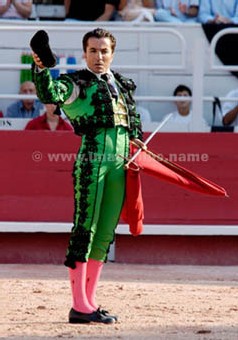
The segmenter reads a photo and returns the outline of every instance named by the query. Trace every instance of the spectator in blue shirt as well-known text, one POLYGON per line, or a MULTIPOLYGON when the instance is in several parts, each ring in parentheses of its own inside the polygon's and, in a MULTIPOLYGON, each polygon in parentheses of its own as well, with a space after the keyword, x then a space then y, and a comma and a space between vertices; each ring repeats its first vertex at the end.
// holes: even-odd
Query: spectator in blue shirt
POLYGON ((155 17, 155 21, 162 22, 180 23, 187 22, 197 22, 198 11, 199 9, 199 0, 156 0, 156 9, 154 17, 155 17))
MULTIPOLYGON (((9 106, 8 107, 6 113, 6 117, 13 118, 33 118, 37 117, 43 113, 45 109, 43 104, 37 99, 23 99, 13 103, 9 106)), ((34 83, 30 81, 26 81, 21 84, 19 93, 21 94, 30 95, 36 95, 36 89, 34 83)))
POLYGON ((210 23, 219 24, 227 24, 231 23, 236 24, 238 23, 238 1, 236 0, 200 0, 199 18, 199 22, 203 24, 212 24, 210 23))

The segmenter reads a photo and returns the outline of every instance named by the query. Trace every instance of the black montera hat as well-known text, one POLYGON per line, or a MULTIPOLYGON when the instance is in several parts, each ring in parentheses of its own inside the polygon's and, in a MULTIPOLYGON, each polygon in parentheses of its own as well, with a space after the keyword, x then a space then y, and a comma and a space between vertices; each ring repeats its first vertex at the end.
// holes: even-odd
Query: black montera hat
POLYGON ((46 31, 42 30, 38 30, 32 38, 30 42, 30 45, 33 51, 38 55, 42 62, 45 67, 53 67, 56 65, 57 61, 56 55, 53 53, 49 45, 49 37, 46 31))

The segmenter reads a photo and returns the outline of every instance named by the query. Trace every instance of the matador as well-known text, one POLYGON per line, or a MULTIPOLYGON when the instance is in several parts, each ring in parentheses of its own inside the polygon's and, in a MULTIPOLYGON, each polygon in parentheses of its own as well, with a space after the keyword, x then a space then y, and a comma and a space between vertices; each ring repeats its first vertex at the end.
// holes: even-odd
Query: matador
POLYGON ((72 73, 61 74, 57 79, 53 79, 49 68, 44 65, 40 56, 33 52, 33 79, 36 85, 38 98, 44 103, 55 103, 63 110, 71 123, 76 134, 81 136, 81 145, 74 166, 73 174, 74 182, 74 220, 66 255, 65 265, 69 268, 69 273, 72 291, 73 305, 69 313, 69 323, 87 323, 91 322, 112 323, 117 321, 117 317, 97 305, 95 298, 96 290, 103 265, 106 261, 110 245, 114 239, 115 230, 119 220, 125 196, 125 160, 128 156, 130 140, 134 140, 143 146, 140 116, 137 112, 133 94, 136 88, 135 82, 111 70, 110 66, 113 60, 116 43, 115 37, 107 30, 98 28, 85 34, 83 38, 83 56, 86 62, 86 68, 72 73))

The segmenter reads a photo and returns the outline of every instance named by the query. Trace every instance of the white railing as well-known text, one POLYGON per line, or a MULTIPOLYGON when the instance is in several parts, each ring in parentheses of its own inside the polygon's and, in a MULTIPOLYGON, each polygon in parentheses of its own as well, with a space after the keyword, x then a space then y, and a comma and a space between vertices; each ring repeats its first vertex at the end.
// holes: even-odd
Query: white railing
MULTIPOLYGON (((126 34, 135 33, 135 39, 138 39, 138 57, 137 64, 129 64, 126 59, 121 58, 120 64, 113 64, 113 69, 125 72, 136 72, 143 82, 145 78, 145 72, 155 72, 159 71, 178 72, 185 72, 187 63, 187 44, 183 35, 174 28, 168 27, 154 27, 146 25, 141 26, 123 25, 119 22, 118 25, 110 25, 110 30, 114 35, 119 34, 126 34), (176 41, 176 51, 170 52, 177 56, 175 62, 166 65, 166 57, 164 63, 150 63, 146 57, 149 38, 151 34, 155 34, 155 43, 160 42, 161 37, 171 35, 176 41)), ((12 35, 11 35, 9 44, 6 39, 0 39, 0 49, 6 49, 24 51, 30 51, 29 41, 31 36, 39 29, 44 29, 59 39, 59 35, 63 36, 67 33, 73 33, 73 37, 83 34, 95 27, 95 23, 79 25, 64 23, 63 27, 57 23, 38 22, 37 25, 28 22, 24 25, 13 23, 14 24, 0 25, 0 33, 7 33, 11 34, 17 31, 19 35, 19 39, 16 44, 12 44, 12 35), (23 34, 24 39, 20 38, 23 34)), ((27 64, 3 62, 0 65, 0 70, 7 71, 12 71, 29 70, 31 65, 27 64)), ((134 98, 139 102, 151 102, 174 101, 173 97, 169 96, 142 96, 138 95, 134 98)), ((85 66, 82 62, 74 65, 70 64, 61 63, 56 65, 55 69, 60 69, 60 72, 74 69, 76 70, 85 66)), ((22 99, 26 97, 16 94, 0 93, 0 99, 22 99)), ((76 44, 74 37, 69 48, 68 42, 66 49, 75 50, 78 52, 81 48, 81 38, 76 44)), ((52 47, 56 54, 59 49, 61 52, 64 48, 64 42, 54 44, 55 40, 52 38, 52 47)), ((101 26, 108 25, 108 23, 100 23, 101 26)))
MULTIPOLYGON (((218 65, 216 61, 217 60, 216 51, 216 47, 219 40, 226 35, 231 34, 238 34, 238 28, 225 28, 216 33, 214 37, 212 38, 210 46, 210 66, 211 70, 218 71, 238 71, 238 60, 236 65, 226 65, 222 64, 218 65)), ((238 98, 233 98, 219 97, 220 101, 223 102, 225 101, 236 102, 238 101, 238 98)), ((213 98, 207 97, 202 98, 207 101, 213 101, 213 98)), ((235 128, 235 133, 237 130, 237 128, 235 128)))
MULTIPOLYGON (((216 52, 216 46, 220 38, 226 35, 231 34, 238 34, 238 28, 227 28, 223 29, 214 35, 211 41, 210 48, 210 61, 211 69, 214 70, 221 70, 234 71, 238 71, 238 65, 217 65, 216 60, 216 55, 215 50, 216 52)), ((236 47, 237 46, 234 46, 234 50, 236 47)))
MULTIPOLYGON (((187 68, 188 47, 193 49, 192 72, 192 85, 193 94, 192 98, 176 98, 176 100, 188 100, 192 101, 193 112, 192 131, 201 131, 204 102, 212 102, 214 97, 208 96, 204 96, 204 40, 200 40, 194 41, 194 46, 188 46, 185 38, 176 28, 155 26, 142 24, 136 25, 129 25, 125 23, 110 23, 100 23, 100 26, 105 26, 113 33, 136 33, 138 36, 140 49, 137 53, 142 55, 147 53, 146 48, 149 34, 155 33, 158 37, 162 34, 170 34, 178 40, 179 44, 179 48, 175 55, 179 57, 179 62, 175 64, 154 64, 146 63, 146 58, 138 58, 138 64, 126 64, 126 60, 122 60, 119 64, 114 64, 113 68, 117 70, 141 73, 141 81, 143 81, 146 71, 151 72, 156 71, 175 73, 186 72, 187 68)), ((59 22, 52 22, 48 23, 44 22, 33 22, 22 25, 18 23, 0 25, 0 34, 3 32, 19 32, 19 37, 23 32, 29 38, 29 34, 33 35, 38 29, 44 29, 51 33, 57 34, 70 32, 83 34, 95 27, 95 23, 72 24, 59 22)), ((212 70, 238 70, 238 65, 221 65, 217 66, 215 63, 215 47, 220 37, 226 34, 238 34, 238 29, 233 28, 229 28, 223 30, 216 34, 211 43, 210 48, 210 58, 209 62, 212 70)), ((139 102, 174 102, 175 97, 171 96, 162 96, 138 95, 134 98, 139 102)), ((29 43, 30 38, 19 44, 10 46, 7 41, 0 39, 0 50, 8 48, 22 50, 30 50, 29 43)), ((0 63, 0 70, 16 70, 30 69, 31 65, 27 64, 13 63, 0 63)), ((85 66, 81 63, 73 65, 65 64, 59 64, 54 68, 62 70, 77 69, 85 66)), ((22 99, 28 97, 23 95, 5 93, 0 93, 0 99, 22 99)), ((79 51, 80 39, 77 43, 73 40, 69 49, 79 51)), ((64 45, 64 41, 62 41, 62 46, 53 48, 55 50, 59 49, 62 50, 64 45)), ((221 101, 226 100, 222 96, 221 101)))
MULTIPOLYGON (((144 64, 136 65, 132 65, 122 64, 112 66, 116 69, 125 70, 138 70, 136 71, 145 70, 147 71, 152 70, 184 70, 186 66, 186 51, 187 47, 185 38, 175 29, 171 28, 135 27, 124 27, 111 27, 110 31, 115 32, 148 34, 152 33, 167 34, 172 34, 179 40, 181 49, 180 51, 181 55, 181 63, 174 65, 160 65, 156 64, 152 65, 144 64)), ((70 26, 64 25, 64 27, 54 26, 40 26, 17 26, 17 31, 22 32, 31 32, 34 34, 37 30, 41 29, 45 29, 49 32, 60 32, 64 33, 69 32, 81 32, 85 33, 85 30, 91 30, 93 26, 70 26)), ((30 67, 22 64, 0 64, 0 69, 17 69, 15 70, 26 69, 30 67)), ((54 67, 57 69, 78 69, 83 66, 81 64, 69 65, 65 64, 61 64, 54 67)), ((7 31, 16 31, 16 25, 7 25, 5 26, 0 26, 0 32, 2 31, 6 32, 7 31)), ((74 42, 74 46, 70 47, 71 50, 77 49, 74 42)), ((26 49, 25 44, 21 49, 26 49)), ((2 47, 0 42, 0 49, 2 47)), ((63 47, 59 48, 62 50, 63 47)))

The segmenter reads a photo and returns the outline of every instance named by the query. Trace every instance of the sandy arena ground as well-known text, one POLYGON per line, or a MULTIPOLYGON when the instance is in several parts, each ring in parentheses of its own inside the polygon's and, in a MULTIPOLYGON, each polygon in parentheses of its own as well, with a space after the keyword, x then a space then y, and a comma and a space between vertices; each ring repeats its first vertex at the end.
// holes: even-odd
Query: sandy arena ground
POLYGON ((85 325, 73 325, 68 323, 68 312, 71 306, 71 295, 67 270, 64 266, 48 265, 12 265, 0 264, 0 339, 25 339, 29 340, 64 339, 160 339, 171 340, 175 339, 202 340, 238 340, 238 267, 179 266, 139 265, 132 265, 112 263, 107 263, 104 267, 98 290, 98 302, 105 308, 119 316, 119 322, 112 325, 89 324, 85 325))

